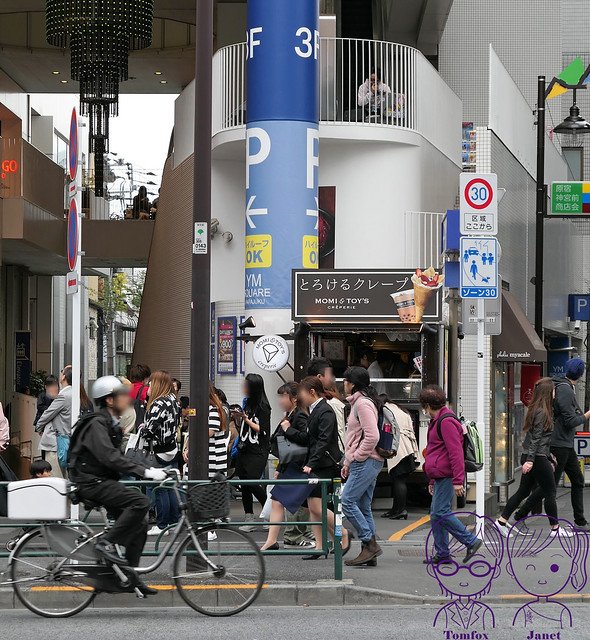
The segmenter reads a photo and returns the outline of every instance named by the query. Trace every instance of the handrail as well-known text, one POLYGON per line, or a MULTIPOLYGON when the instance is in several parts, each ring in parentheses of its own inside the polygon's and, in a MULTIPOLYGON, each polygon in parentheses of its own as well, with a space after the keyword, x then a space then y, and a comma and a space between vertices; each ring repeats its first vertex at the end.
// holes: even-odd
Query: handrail
MULTIPOLYGON (((322 546, 325 551, 329 548, 327 514, 329 501, 334 504, 336 523, 334 538, 334 577, 337 581, 342 579, 342 516, 340 502, 340 479, 326 479, 314 478, 313 480, 301 479, 273 479, 245 480, 233 479, 227 481, 230 486, 253 485, 285 485, 320 484, 322 491, 322 518, 318 521, 306 521, 297 523, 311 525, 322 525, 322 546), (334 482, 335 492, 330 494, 327 488, 334 482)), ((0 521, 0 529, 14 529, 35 528, 43 524, 38 521, 26 522, 12 520, 0 521)), ((281 549, 274 551, 263 551, 265 555, 289 556, 296 555, 311 555, 320 553, 310 549, 281 549)), ((160 555, 159 546, 161 539, 169 529, 173 529, 177 525, 172 525, 165 530, 156 538, 154 550, 144 550, 141 557, 152 557, 160 555)), ((134 486, 141 490, 142 487, 162 488, 159 482, 140 480, 122 481, 123 484, 134 486)), ((99 528, 104 527, 104 522, 91 523, 77 519, 62 521, 66 525, 74 526, 82 524, 89 528, 99 528)), ((202 485, 203 481, 189 480, 182 481, 182 485, 189 486, 202 485)), ((246 524, 258 527, 269 526, 267 521, 254 521, 246 524)), ((0 558, 9 558, 12 552, 1 547, 0 552, 0 558)), ((287 521, 283 521, 270 526, 287 526, 293 523, 287 521)), ((242 521, 231 521, 231 526, 239 526, 246 523, 242 521)), ((8 486, 9 482, 1 481, 0 486, 8 486)))
MULTIPOLYGON (((375 126, 417 131, 448 155, 459 160, 460 148, 455 139, 460 133, 461 101, 420 51, 410 46, 389 42, 362 39, 320 38, 320 120, 321 124, 375 126), (362 88, 375 68, 381 76, 383 92, 367 105, 358 105, 369 89, 362 88)), ((247 100, 246 87, 246 44, 241 42, 218 49, 213 60, 213 135, 245 126, 246 121, 247 100)))

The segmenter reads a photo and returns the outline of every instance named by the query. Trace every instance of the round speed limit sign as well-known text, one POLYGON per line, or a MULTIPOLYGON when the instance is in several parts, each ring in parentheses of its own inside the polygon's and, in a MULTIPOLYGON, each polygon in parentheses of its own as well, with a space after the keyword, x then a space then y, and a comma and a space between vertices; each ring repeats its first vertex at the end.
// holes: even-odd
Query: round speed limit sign
POLYGON ((470 180, 466 185, 464 191, 464 197, 468 206, 474 209, 479 210, 485 209, 490 206, 494 198, 494 190, 488 180, 480 177, 470 180))
POLYGON ((460 176, 460 230, 462 235, 483 236, 481 235, 491 236, 496 235, 498 230, 498 201, 497 174, 476 174, 464 171, 460 176))

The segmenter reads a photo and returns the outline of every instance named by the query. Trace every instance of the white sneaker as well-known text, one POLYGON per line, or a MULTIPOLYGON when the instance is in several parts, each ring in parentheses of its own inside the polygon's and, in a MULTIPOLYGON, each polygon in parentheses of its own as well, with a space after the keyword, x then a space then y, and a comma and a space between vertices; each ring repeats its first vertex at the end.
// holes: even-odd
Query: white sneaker
POLYGON ((166 532, 165 535, 169 534, 168 533, 165 529, 161 529, 156 525, 152 527, 152 528, 148 530, 147 535, 150 536, 158 536, 164 532, 166 532))
POLYGON ((246 514, 243 521, 247 524, 245 524, 239 527, 240 530, 244 532, 251 532, 255 531, 256 527, 252 524, 248 523, 253 523, 255 519, 253 514, 246 514))
POLYGON ((576 536, 575 532, 572 532, 563 528, 564 527, 559 527, 551 530, 550 536, 553 537, 557 537, 557 536, 565 538, 570 538, 576 536))
POLYGON ((507 524, 502 523, 498 520, 497 519, 495 523, 497 528, 502 536, 507 538, 509 534, 509 525, 507 524))
POLYGON ((209 542, 217 540, 217 533, 214 531, 209 531, 207 535, 208 539, 209 542))

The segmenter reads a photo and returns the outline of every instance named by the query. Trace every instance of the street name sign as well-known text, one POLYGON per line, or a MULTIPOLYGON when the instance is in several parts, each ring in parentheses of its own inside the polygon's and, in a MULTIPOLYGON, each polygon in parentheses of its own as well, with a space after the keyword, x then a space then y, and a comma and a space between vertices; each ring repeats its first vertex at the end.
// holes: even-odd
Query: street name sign
POLYGON ((549 216, 571 216, 573 217, 590 215, 590 182, 553 182, 551 185, 551 205, 548 212, 549 216))

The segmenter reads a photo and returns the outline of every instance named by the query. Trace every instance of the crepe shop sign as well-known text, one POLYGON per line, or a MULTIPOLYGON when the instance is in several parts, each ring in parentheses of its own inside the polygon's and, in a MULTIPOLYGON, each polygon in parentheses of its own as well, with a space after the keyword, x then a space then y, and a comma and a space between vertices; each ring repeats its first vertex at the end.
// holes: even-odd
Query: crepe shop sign
POLYGON ((344 270, 293 270, 293 294, 292 309, 294 321, 319 322, 343 322, 393 324, 409 324, 425 322, 440 322, 442 315, 442 275, 437 286, 428 286, 415 274, 426 273, 416 269, 350 271, 344 270))

